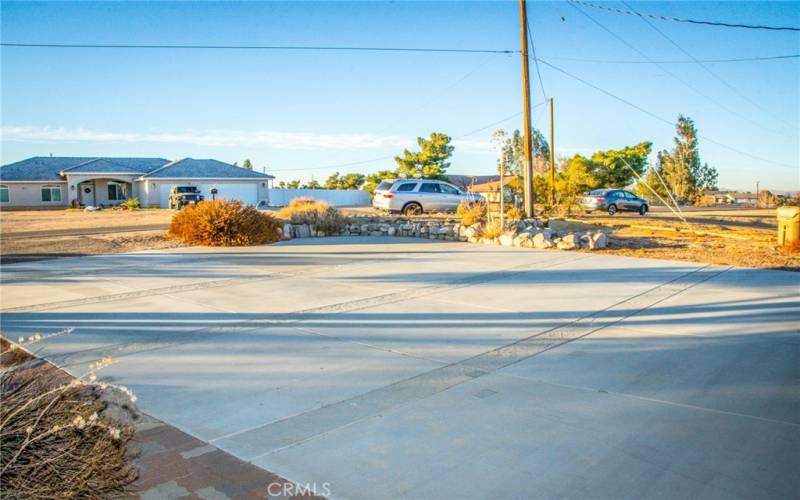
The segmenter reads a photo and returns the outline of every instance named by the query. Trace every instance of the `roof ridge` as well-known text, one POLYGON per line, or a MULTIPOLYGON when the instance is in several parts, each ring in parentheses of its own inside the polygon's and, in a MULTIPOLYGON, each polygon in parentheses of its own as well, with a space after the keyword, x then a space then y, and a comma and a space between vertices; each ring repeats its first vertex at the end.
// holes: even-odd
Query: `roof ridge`
POLYGON ((186 157, 188 158, 183 158, 178 160, 170 161, 166 164, 162 166, 148 172, 144 173, 141 177, 145 177, 162 170, 166 168, 174 165, 185 160, 190 158, 186 157))
POLYGON ((77 164, 60 170, 60 172, 62 172, 70 170, 96 161, 102 158, 100 157, 95 157, 77 164))

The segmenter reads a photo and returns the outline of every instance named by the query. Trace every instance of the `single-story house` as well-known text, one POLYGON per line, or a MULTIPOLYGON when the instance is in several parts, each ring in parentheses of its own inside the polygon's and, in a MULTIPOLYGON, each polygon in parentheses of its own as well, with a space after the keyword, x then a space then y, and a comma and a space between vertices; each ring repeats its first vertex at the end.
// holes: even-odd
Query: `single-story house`
MULTIPOLYGON (((474 184, 468 187, 468 191, 477 193, 496 192, 500 191, 500 181, 498 175, 498 179, 487 182, 474 184)), ((508 190, 508 186, 511 181, 517 181, 517 176, 512 175, 510 176, 504 176, 503 184, 508 190)))
POLYGON ((758 198, 756 194, 748 192, 716 191, 706 191, 704 194, 709 197, 713 197, 715 204, 728 205, 756 205, 758 202, 758 198))
POLYGON ((215 160, 186 158, 175 161, 158 158, 53 157, 33 157, 0 167, 0 207, 33 207, 104 206, 117 205, 128 199, 138 198, 142 206, 167 208, 170 191, 175 186, 198 186, 207 199, 212 199, 211 189, 216 189, 216 197, 237 200, 254 205, 263 200, 269 201, 268 191, 272 186, 273 176, 257 172, 215 160))

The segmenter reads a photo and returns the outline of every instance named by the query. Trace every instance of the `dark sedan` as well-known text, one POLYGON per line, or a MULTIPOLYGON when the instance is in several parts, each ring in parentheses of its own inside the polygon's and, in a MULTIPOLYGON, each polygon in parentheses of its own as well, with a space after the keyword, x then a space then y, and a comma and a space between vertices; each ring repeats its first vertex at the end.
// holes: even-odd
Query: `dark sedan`
POLYGON ((649 209, 648 201, 628 191, 617 189, 597 189, 582 198, 581 205, 587 213, 600 210, 607 211, 609 215, 613 215, 619 211, 624 211, 637 212, 644 216, 649 209))

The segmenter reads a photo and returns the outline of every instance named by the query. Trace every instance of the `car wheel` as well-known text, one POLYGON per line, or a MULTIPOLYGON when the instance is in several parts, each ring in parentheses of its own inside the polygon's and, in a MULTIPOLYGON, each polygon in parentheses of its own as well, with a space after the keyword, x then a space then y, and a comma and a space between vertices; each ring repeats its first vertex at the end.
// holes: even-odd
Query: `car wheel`
POLYGON ((407 216, 413 216, 422 214, 423 210, 421 205, 417 203, 412 203, 407 204, 403 209, 403 214, 407 216))
POLYGON ((609 215, 615 215, 617 212, 617 207, 615 204, 611 204, 610 206, 609 204, 608 211, 609 215))
POLYGON ((648 210, 648 209, 647 205, 642 204, 639 210, 640 215, 645 216, 648 210))

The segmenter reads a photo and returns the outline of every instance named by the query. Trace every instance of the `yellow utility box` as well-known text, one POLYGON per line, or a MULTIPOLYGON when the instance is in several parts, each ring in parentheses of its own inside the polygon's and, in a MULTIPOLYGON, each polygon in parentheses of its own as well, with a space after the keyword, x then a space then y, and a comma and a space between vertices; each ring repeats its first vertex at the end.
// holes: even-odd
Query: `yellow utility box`
POLYGON ((785 206, 777 209, 778 235, 778 245, 796 245, 800 238, 800 207, 795 207, 785 206))

